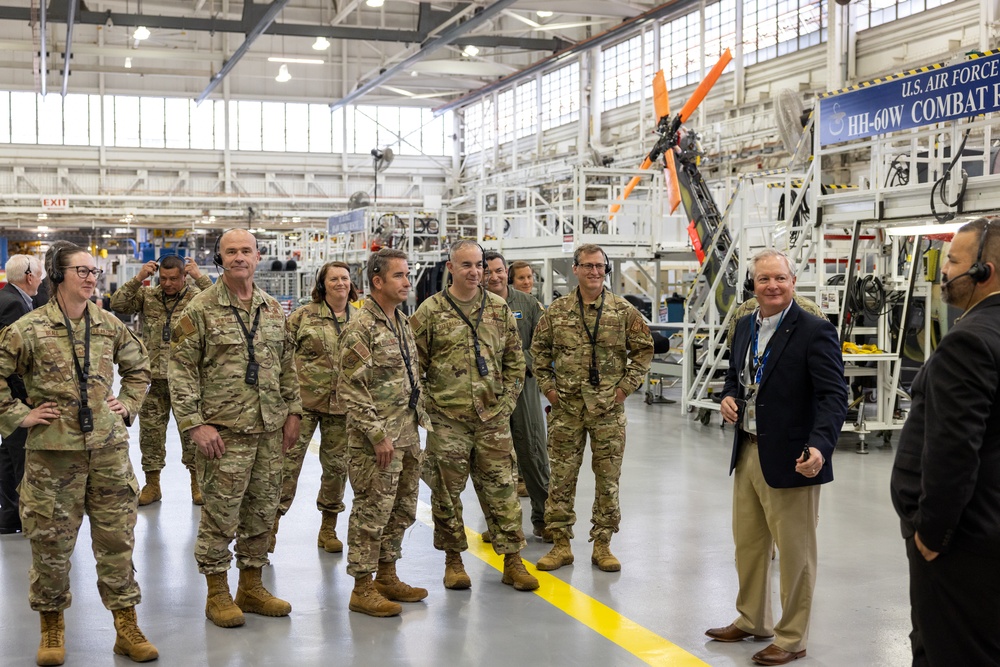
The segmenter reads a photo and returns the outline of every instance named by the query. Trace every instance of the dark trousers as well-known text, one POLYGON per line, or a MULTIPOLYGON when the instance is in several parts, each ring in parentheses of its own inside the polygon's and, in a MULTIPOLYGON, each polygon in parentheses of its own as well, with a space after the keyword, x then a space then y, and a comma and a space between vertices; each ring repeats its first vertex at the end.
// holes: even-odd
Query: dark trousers
POLYGON ((19 498, 17 488, 24 476, 25 454, 24 450, 28 429, 18 428, 9 437, 3 438, 0 444, 0 531, 9 532, 21 529, 21 521, 19 515, 19 498))
POLYGON ((919 552, 912 537, 905 541, 909 561, 911 616, 913 630, 910 634, 914 667, 953 667, 987 667, 1000 665, 1000 559, 970 552, 956 548, 928 563, 919 552))

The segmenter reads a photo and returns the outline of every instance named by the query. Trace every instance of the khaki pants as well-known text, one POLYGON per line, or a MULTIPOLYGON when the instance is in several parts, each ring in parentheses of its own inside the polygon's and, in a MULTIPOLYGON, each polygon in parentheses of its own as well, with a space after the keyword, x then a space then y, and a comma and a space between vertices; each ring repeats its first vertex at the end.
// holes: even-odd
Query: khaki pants
POLYGON ((811 608, 817 568, 816 526, 820 493, 820 485, 781 489, 771 488, 763 478, 756 442, 745 440, 735 469, 733 503, 733 528, 739 589, 736 605, 739 615, 734 624, 743 631, 762 636, 775 634, 774 644, 787 651, 797 652, 806 648, 811 608), (770 574, 772 561, 772 550, 775 542, 779 551, 781 616, 776 626, 772 623, 770 574))

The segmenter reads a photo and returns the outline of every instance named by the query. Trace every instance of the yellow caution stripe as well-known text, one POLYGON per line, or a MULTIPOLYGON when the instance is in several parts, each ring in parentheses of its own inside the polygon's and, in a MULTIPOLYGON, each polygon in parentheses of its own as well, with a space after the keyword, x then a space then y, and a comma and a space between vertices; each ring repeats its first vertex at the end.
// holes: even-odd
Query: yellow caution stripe
MULTIPOLYGON (((935 63, 930 65, 924 66, 858 83, 841 89, 820 93, 817 97, 822 99, 865 88, 900 79, 905 77, 928 72, 940 69, 948 65, 947 63, 935 63)), ((966 54, 966 60, 973 60, 994 55, 1000 54, 1000 49, 971 52, 966 54)))

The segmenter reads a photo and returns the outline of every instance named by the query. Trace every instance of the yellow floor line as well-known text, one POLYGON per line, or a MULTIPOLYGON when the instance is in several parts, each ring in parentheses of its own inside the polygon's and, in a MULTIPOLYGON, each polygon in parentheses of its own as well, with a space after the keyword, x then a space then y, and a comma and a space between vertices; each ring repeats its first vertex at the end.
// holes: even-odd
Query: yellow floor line
MULTIPOLYGON (((534 593, 568 615, 624 649, 650 665, 669 665, 673 667, 704 666, 708 664, 674 644, 620 614, 606 605, 578 590, 562 580, 546 572, 538 571, 532 564, 525 560, 526 570, 539 579, 540 587, 534 593)), ((480 534, 466 527, 470 553, 499 571, 503 571, 503 558, 495 553, 490 545, 482 542, 480 534)), ((433 521, 430 506, 420 501, 416 518, 433 528, 433 521)))

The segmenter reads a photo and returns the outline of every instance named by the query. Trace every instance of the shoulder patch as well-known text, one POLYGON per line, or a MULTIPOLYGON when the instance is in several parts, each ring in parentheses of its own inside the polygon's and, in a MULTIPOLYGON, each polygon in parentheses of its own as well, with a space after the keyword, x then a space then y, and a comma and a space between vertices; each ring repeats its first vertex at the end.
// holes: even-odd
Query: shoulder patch
POLYGON ((420 329, 420 321, 417 314, 415 313, 409 317, 409 321, 410 327, 414 330, 420 329))
POLYGON ((358 356, 362 361, 368 361, 371 356, 370 352, 363 342, 358 341, 350 348, 352 352, 358 356))

